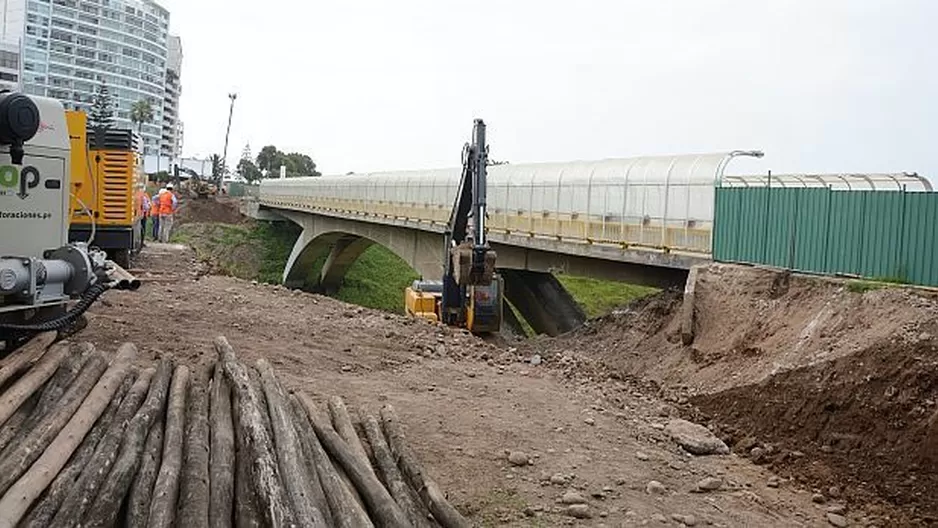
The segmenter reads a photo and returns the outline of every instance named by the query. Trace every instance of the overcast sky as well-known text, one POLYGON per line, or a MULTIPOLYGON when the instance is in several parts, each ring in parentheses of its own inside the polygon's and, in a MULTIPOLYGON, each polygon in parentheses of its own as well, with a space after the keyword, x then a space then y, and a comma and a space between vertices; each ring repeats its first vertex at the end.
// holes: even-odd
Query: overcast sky
POLYGON ((171 12, 171 30, 182 37, 184 53, 182 110, 186 155, 207 155, 222 151, 230 91, 238 92, 228 156, 235 164, 247 142, 255 153, 266 143, 311 154, 324 173, 456 166, 474 116, 488 122, 492 158, 517 163, 745 149, 764 149, 765 160, 736 164, 734 172, 771 169, 777 172, 916 171, 935 180, 938 175, 938 4, 932 0, 640 0, 498 0, 328 0, 161 0, 171 12))

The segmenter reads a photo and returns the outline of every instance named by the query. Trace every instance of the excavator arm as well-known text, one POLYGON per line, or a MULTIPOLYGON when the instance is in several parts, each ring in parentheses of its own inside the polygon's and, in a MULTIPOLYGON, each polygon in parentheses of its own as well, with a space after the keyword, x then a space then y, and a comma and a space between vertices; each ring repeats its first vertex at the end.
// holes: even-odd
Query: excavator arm
POLYGON ((487 162, 488 150, 485 141, 485 124, 480 118, 474 121, 472 140, 463 150, 463 166, 457 194, 445 234, 443 290, 441 304, 441 317, 446 324, 465 325, 473 332, 487 332, 496 331, 500 328, 502 295, 501 281, 495 273, 496 254, 488 244, 485 226, 486 217, 487 162))

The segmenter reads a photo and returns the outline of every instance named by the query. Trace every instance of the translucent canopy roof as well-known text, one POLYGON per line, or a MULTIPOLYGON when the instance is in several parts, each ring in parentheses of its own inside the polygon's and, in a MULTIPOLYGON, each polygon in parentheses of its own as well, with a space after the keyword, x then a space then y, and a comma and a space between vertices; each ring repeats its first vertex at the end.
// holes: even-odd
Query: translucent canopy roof
POLYGON ((789 187, 793 188, 814 187, 828 187, 838 190, 884 190, 917 192, 922 191, 932 191, 932 186, 929 180, 915 173, 854 173, 848 174, 780 174, 763 175, 723 176, 721 187, 789 187))
MULTIPOLYGON (((717 153, 661 156, 655 156, 587 161, 489 166, 488 171, 490 185, 522 184, 527 185, 558 185, 584 183, 608 184, 613 183, 652 184, 719 182, 726 166, 734 156, 763 156, 760 151, 734 151, 717 153)), ((313 178, 300 178, 291 180, 298 185, 302 181, 316 185, 343 184, 365 180, 377 181, 388 180, 394 181, 454 183, 459 180, 461 168, 363 173, 313 178)))

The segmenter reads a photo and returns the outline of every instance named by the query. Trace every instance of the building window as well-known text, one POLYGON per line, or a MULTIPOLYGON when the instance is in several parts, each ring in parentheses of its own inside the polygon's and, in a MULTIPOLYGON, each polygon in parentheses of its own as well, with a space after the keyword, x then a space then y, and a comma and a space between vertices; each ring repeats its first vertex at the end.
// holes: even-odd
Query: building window
POLYGON ((17 82, 18 78, 16 74, 5 72, 0 71, 0 80, 8 81, 13 82, 17 82))
POLYGON ((72 69, 66 66, 55 64, 50 64, 49 69, 49 73, 60 74, 58 75, 68 76, 72 75, 72 69))
POLYGON ((57 40, 65 42, 70 42, 68 43, 74 42, 74 37, 70 34, 57 30, 52 30, 49 37, 53 40, 57 40))
POLYGON ((12 69, 18 69, 19 65, 19 58, 17 54, 5 51, 0 51, 0 67, 12 69))
POLYGON ((74 29, 74 24, 57 18, 53 18, 51 23, 52 27, 53 27, 71 30, 74 29))

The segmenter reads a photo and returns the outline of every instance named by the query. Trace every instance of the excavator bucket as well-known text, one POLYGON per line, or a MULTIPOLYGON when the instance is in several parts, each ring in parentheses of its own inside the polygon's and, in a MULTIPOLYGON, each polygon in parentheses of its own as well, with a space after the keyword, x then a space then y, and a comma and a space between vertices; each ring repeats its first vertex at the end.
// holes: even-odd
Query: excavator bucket
POLYGON ((478 257, 470 243, 464 243, 450 250, 453 263, 453 273, 457 283, 461 286, 488 286, 492 281, 495 273, 496 253, 493 249, 487 249, 478 257))

